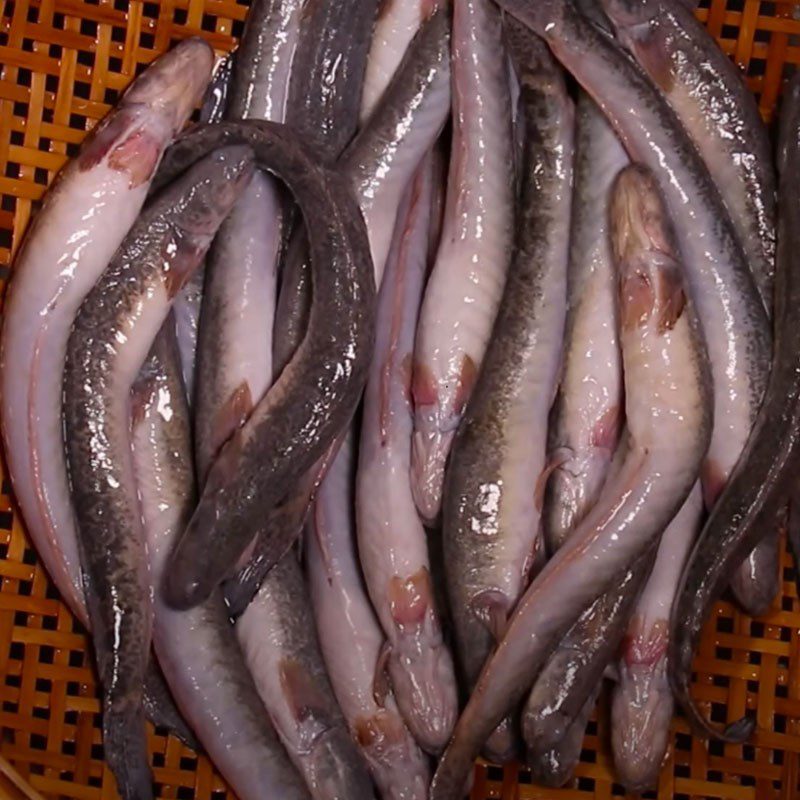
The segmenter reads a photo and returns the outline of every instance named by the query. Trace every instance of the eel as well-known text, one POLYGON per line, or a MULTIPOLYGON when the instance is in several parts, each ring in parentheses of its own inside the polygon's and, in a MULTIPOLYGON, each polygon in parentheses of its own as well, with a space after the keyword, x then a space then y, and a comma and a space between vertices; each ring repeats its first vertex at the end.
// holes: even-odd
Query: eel
POLYGON ((385 658, 396 701, 414 737, 426 751, 437 752, 446 744, 458 713, 458 698, 452 657, 444 641, 440 616, 434 600, 426 532, 418 516, 408 480, 413 426, 409 389, 416 324, 426 272, 432 195, 433 160, 426 157, 409 188, 400 210, 379 300, 375 348, 362 411, 356 490, 356 514, 359 557, 370 598, 387 638, 385 658))
POLYGON ((768 388, 748 443, 723 493, 711 513, 695 544, 683 573, 671 615, 668 660, 670 682, 677 704, 685 713, 695 731, 729 741, 743 741, 749 737, 756 723, 750 716, 733 722, 723 728, 707 719, 691 697, 690 685, 692 658, 703 625, 709 616, 714 603, 728 583, 732 571, 763 536, 774 531, 776 517, 793 487, 798 465, 798 434, 800 430, 800 263, 800 207, 797 202, 796 188, 800 175, 800 75, 794 75, 784 95, 777 161, 779 177, 778 202, 778 241, 775 292, 775 349, 768 388))
POLYGON ((418 329, 412 383, 415 423, 412 457, 412 486, 419 514, 429 523, 439 517, 445 466, 455 432, 477 378, 503 291, 512 247, 514 216, 514 183, 510 84, 499 10, 491 0, 455 0, 453 7, 452 62, 452 97, 453 133, 444 225, 441 243, 425 291, 418 329))
POLYGON ((309 800, 310 796, 279 742, 249 674, 218 589, 200 607, 181 613, 166 606, 161 590, 171 548, 187 522, 196 502, 195 472, 192 456, 191 423, 181 378, 174 332, 165 325, 152 347, 147 360, 135 382, 131 394, 133 459, 154 586, 153 642, 173 692, 213 762, 241 800, 256 800, 266 793, 287 800, 309 800))
POLYGON ((314 800, 369 800, 375 796, 366 763, 350 732, 335 698, 320 650, 313 616, 303 575, 295 553, 289 553, 269 574, 256 595, 236 624, 236 632, 255 684, 289 756, 303 776, 314 800))
POLYGON ((200 261, 252 170, 252 157, 247 147, 230 147, 204 159, 162 193, 137 220, 107 268, 80 305, 68 338, 63 377, 63 419, 65 444, 84 584, 103 696, 103 733, 106 757, 124 799, 152 797, 142 706, 142 686, 150 649, 152 589, 131 454, 129 415, 131 387, 176 295, 200 261))
MULTIPOLYGON (((674 0, 601 0, 617 36, 667 98, 702 157, 728 209, 768 314, 772 313, 775 260, 775 180, 771 143, 753 94, 745 84, 740 71, 689 9, 674 0)), ((731 582, 733 594, 746 612, 754 616, 765 612, 778 592, 778 540, 775 534, 765 537, 735 572, 731 582)), ((725 485, 745 444, 740 438, 738 453, 734 447, 726 451, 727 459, 709 464, 704 478, 704 492, 707 509, 712 507, 725 485)), ((751 424, 758 410, 753 407, 751 424)))
POLYGON ((323 654, 333 688, 353 736, 365 758, 380 795, 387 800, 427 800, 430 772, 427 760, 405 725, 390 683, 386 678, 382 656, 385 638, 366 592, 356 550, 354 499, 354 440, 350 433, 321 486, 306 527, 304 546, 311 601, 323 654))
POLYGON ((552 647, 591 602, 610 587, 613 581, 657 542, 664 528, 683 504, 696 481, 712 435, 712 383, 703 334, 688 291, 687 269, 680 259, 670 221, 654 175, 641 165, 626 167, 616 179, 611 206, 612 241, 619 286, 620 336, 625 384, 626 436, 624 456, 595 505, 561 549, 550 559, 526 591, 493 655, 484 667, 435 774, 431 790, 431 800, 454 800, 460 798, 476 754, 493 729, 523 696, 552 647))
MULTIPOLYGON (((541 561, 543 546, 539 532, 542 492, 534 490, 546 472, 547 420, 558 381, 566 311, 567 270, 572 194, 574 111, 561 71, 543 43, 513 19, 506 19, 505 38, 521 84, 518 113, 525 135, 518 179, 520 188, 512 262, 483 364, 452 445, 452 456, 445 480, 442 535, 446 586, 455 633, 456 653, 467 690, 474 686, 495 642, 501 639, 508 619, 541 561)), ((507 760, 516 746, 507 729, 493 736, 486 748, 492 760, 507 760)))

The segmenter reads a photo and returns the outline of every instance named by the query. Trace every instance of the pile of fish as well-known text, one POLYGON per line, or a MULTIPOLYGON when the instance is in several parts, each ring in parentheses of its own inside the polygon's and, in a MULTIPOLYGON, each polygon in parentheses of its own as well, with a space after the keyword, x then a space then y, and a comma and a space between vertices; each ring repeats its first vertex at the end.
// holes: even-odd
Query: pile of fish
POLYGON ((689 695, 693 651, 712 604, 728 587, 751 615, 766 611, 779 589, 778 536, 800 460, 800 78, 786 92, 777 155, 741 75, 679 0, 253 0, 240 47, 214 69, 214 54, 199 38, 183 41, 139 76, 49 191, 16 259, 2 330, 2 427, 16 497, 42 561, 76 616, 92 633, 103 696, 104 751, 124 800, 153 798, 144 717, 205 750, 241 800, 264 798, 454 800, 464 795, 477 754, 500 763, 523 758, 543 785, 563 785, 573 774, 590 714, 605 679, 613 680, 610 729, 618 779, 633 792, 655 785, 676 702, 700 734, 742 743, 753 732, 754 719, 710 721, 689 695), (199 121, 181 131, 204 97, 199 121))

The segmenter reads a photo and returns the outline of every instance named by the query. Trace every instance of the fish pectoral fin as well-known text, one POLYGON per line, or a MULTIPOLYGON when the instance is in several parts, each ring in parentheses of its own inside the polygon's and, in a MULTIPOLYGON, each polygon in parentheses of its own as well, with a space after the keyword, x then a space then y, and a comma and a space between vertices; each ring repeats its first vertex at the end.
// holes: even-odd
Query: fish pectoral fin
POLYGON ((386 697, 391 693, 391 686, 388 671, 388 663, 392 650, 391 644, 387 641, 384 641, 376 662, 373 680, 373 697, 378 706, 384 708, 386 697))
POLYGON ((280 662, 279 671, 281 687, 290 707, 293 716, 299 724, 313 719, 322 722, 326 721, 328 716, 328 704, 324 694, 317 684, 312 674, 298 661, 290 658, 285 658, 280 662))
POLYGON ((543 508, 546 488, 551 474, 574 456, 574 452, 570 447, 560 447, 551 452, 545 465, 536 482, 534 491, 535 503, 537 510, 541 512, 543 508))
POLYGON ((473 612, 477 617, 489 630, 496 642, 500 642, 504 636, 508 625, 512 604, 508 597, 503 592, 493 589, 488 589, 481 592, 472 599, 470 603, 473 612))
POLYGON ((211 426, 212 452, 216 454, 238 428, 246 422, 253 409, 253 400, 248 381, 243 381, 230 395, 226 401, 216 410, 211 426))

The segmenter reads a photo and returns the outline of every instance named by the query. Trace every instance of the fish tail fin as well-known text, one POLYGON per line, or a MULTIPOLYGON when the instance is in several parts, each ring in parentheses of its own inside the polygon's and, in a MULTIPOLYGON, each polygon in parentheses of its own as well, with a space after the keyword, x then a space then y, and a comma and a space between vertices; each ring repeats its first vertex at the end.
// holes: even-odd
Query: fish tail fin
POLYGON ((116 779, 119 794, 122 800, 153 800, 153 786, 147 747, 144 714, 142 705, 126 703, 123 707, 106 706, 103 723, 104 751, 105 757, 116 779))

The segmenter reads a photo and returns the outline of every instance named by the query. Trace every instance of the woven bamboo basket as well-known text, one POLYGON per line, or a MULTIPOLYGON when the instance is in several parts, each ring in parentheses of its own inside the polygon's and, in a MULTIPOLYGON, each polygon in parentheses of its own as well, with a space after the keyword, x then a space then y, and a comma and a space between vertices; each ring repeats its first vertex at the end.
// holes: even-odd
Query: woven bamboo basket
MULTIPOLYGON (((5 282, 13 254, 38 203, 54 175, 138 71, 178 40, 199 33, 221 53, 233 48, 247 12, 247 0, 0 0, 0 281, 5 282)), ((27 537, 7 479, 0 477, 0 800, 55 798, 109 800, 116 797, 113 779, 103 760, 98 693, 89 640, 50 584, 27 537)), ((645 797, 756 800, 800 798, 800 613, 793 561, 782 545, 782 593, 766 616, 752 620, 727 602, 718 603, 704 633, 696 661, 695 693, 717 720, 736 720, 746 709, 757 714, 757 734, 746 746, 726 746, 694 738, 681 718, 673 720, 671 748, 656 791, 645 797)), ((698 13, 727 54, 741 67, 768 123, 773 119, 788 66, 800 61, 800 0, 704 0, 698 13)), ((615 781, 607 741, 605 698, 601 701, 588 731, 575 781, 564 790, 546 790, 533 785, 525 769, 477 764, 472 800, 502 799, 608 800, 625 796, 615 781)), ((195 754, 174 738, 150 728, 150 747, 159 798, 222 800, 233 796, 205 756, 195 754)))

